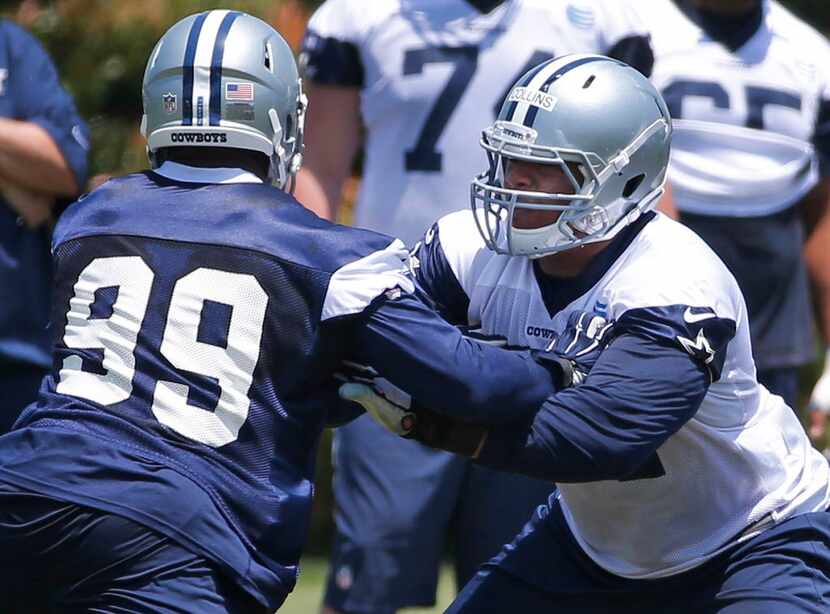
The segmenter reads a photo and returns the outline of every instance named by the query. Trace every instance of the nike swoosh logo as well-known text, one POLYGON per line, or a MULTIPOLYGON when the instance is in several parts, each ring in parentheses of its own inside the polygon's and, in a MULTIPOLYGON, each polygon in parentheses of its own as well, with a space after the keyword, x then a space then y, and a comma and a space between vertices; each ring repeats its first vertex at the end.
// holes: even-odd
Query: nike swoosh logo
POLYGON ((688 323, 694 323, 716 317, 714 313, 708 312, 696 314, 692 312, 690 307, 687 307, 683 314, 684 320, 688 323))

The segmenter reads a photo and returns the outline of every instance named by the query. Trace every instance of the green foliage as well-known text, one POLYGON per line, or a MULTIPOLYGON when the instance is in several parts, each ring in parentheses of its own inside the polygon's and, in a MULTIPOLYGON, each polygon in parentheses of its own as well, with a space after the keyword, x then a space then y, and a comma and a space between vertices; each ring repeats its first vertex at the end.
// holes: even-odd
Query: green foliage
POLYGON ((102 173, 117 174, 147 167, 143 141, 137 131, 141 110, 141 84, 145 63, 155 43, 167 28, 181 18, 192 13, 215 8, 227 8, 245 11, 271 21, 280 2, 264 0, 152 0, 139 3, 113 2, 106 0, 66 0, 54 3, 39 13, 28 27, 44 44, 55 61, 64 84, 74 97, 81 114, 89 121, 92 133, 91 175, 102 173))

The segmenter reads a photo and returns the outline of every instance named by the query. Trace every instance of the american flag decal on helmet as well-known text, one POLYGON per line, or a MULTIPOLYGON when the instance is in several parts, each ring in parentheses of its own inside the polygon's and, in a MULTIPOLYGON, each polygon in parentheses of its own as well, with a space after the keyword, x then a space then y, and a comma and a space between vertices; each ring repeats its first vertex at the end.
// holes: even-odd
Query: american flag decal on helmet
POLYGON ((226 83, 225 92, 225 99, 229 101, 246 102, 252 102, 254 99, 254 88, 252 83, 232 83, 226 83))

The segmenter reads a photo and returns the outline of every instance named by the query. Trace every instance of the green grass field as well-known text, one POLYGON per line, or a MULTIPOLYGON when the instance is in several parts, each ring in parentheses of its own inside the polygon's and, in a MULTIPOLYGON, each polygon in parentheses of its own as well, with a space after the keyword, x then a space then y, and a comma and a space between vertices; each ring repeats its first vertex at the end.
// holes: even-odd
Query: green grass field
MULTIPOLYGON (((318 614, 327 570, 327 562, 325 558, 313 557, 304 557, 301 563, 301 575, 297 586, 280 610, 280 614, 318 614)), ((454 584, 450 567, 445 564, 442 569, 439 584, 437 602, 434 608, 421 608, 402 610, 400 614, 439 614, 444 611, 451 601, 455 593, 454 584)))

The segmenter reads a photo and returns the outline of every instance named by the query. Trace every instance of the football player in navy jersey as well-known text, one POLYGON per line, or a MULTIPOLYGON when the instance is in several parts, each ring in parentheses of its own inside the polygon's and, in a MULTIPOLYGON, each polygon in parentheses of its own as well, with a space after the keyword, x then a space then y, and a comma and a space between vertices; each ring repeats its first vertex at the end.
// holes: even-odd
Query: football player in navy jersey
POLYGON ((531 70, 513 85, 496 121, 484 130, 481 140, 490 167, 472 182, 471 209, 450 214, 433 226, 416 252, 418 282, 448 319, 470 318, 486 333, 499 331, 511 344, 545 348, 551 338, 566 349, 601 317, 603 350, 580 385, 554 394, 534 416, 492 428, 435 420, 425 411, 406 412, 361 384, 345 384, 340 393, 361 403, 392 432, 463 454, 488 467, 556 481, 558 489, 534 514, 522 532, 476 574, 449 608, 448 613, 684 613, 717 612, 822 613, 830 609, 830 468, 785 402, 756 382, 746 305, 734 277, 700 238, 682 225, 652 210, 666 179, 672 130, 668 107, 654 86, 636 69, 601 55, 559 57, 531 70))
POLYGON ((238 11, 214 10, 186 17, 167 31, 150 55, 143 82, 144 131, 153 170, 111 180, 69 207, 54 232, 55 297, 52 306, 53 362, 38 399, 0 441, 0 607, 3 612, 65 611, 194 612, 269 612, 279 607, 295 583, 299 554, 308 528, 315 452, 322 428, 353 419, 361 407, 338 399, 333 375, 345 358, 378 366, 379 376, 419 395, 432 407, 467 420, 508 420, 536 410, 564 371, 535 361, 528 352, 510 352, 468 340, 423 303, 412 280, 409 254, 399 239, 325 222, 297 203, 288 192, 301 160, 305 102, 292 53, 280 35, 264 22, 238 11))
MULTIPOLYGON (((469 143, 495 117, 510 85, 526 70, 548 58, 576 52, 602 52, 617 41, 613 29, 629 31, 613 2, 546 0, 326 0, 309 21, 302 54, 310 101, 309 155, 298 177, 298 201, 330 220, 337 217, 341 190, 360 145, 365 151, 354 215, 355 224, 400 237, 409 244, 415 243, 435 220, 466 202, 469 179, 480 169, 483 154, 469 143)), ((362 614, 387 614, 403 607, 428 605, 434 601, 440 563, 447 544, 451 544, 456 582, 460 586, 521 527, 528 515, 551 492, 549 484, 478 467, 466 460, 410 443, 404 446, 363 416, 336 432, 333 449, 336 534, 324 604, 332 611, 362 614)))
POLYGON ((57 200, 66 202, 80 193, 86 180, 87 169, 88 131, 71 98, 61 85, 53 63, 37 39, 8 20, 0 20, 0 396, 4 400, 0 412, 0 434, 9 430, 23 408, 34 400, 39 384, 51 363, 48 324, 50 299, 51 271, 49 244, 57 200))
MULTIPOLYGON (((682 221, 702 237, 734 273, 747 301, 751 324, 753 351, 760 381, 795 408, 798 402, 799 370, 815 358, 814 304, 824 344, 830 347, 830 220, 830 45, 824 35, 788 11, 778 0, 663 0, 647 3, 630 0, 629 14, 633 35, 625 37, 628 57, 636 57, 666 99, 675 122, 675 143, 669 176, 682 221)), ((822 441, 830 405, 830 359, 825 359, 825 369, 809 400, 814 441, 822 441)))

